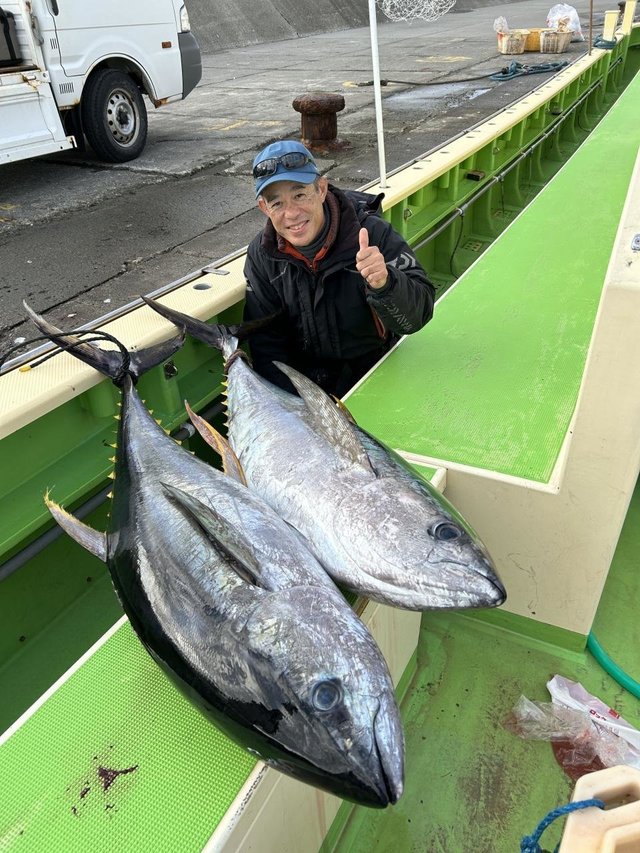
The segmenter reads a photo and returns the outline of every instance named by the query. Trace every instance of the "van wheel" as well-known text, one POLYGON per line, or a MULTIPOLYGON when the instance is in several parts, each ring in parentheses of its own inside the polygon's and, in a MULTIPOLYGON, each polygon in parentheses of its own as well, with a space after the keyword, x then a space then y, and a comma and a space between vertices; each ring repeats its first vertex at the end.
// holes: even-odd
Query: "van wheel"
POLYGON ((110 162, 126 162, 139 156, 145 146, 147 134, 147 114, 141 92, 133 80, 126 74, 117 70, 101 69, 90 78, 83 91, 81 105, 83 129, 89 143, 100 159, 110 162))

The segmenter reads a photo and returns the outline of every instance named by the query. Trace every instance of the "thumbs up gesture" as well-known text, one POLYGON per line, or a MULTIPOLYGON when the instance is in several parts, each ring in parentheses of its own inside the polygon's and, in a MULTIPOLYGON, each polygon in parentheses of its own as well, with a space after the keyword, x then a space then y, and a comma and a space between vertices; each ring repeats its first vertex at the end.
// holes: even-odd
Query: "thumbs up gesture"
POLYGON ((359 250, 356 256, 356 268, 371 288, 378 289, 384 287, 387 282, 388 276, 388 272, 384 257, 377 246, 369 246, 369 235, 366 228, 362 227, 359 233, 359 250))

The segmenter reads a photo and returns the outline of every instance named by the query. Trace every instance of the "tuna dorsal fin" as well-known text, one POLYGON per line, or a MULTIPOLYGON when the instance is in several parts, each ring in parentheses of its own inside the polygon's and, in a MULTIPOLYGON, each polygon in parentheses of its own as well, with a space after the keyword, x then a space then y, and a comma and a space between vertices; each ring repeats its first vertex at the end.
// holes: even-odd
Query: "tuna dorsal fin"
POLYGON ((341 399, 337 397, 333 396, 332 399, 334 399, 335 403, 338 408, 344 415, 347 420, 352 424, 356 425, 356 421, 350 411, 341 399))
POLYGON ((223 464, 223 469, 225 474, 243 485, 247 485, 245 474, 240 461, 233 450, 230 445, 218 431, 204 419, 198 415, 190 408, 189 404, 185 400, 185 407, 190 419, 197 430, 206 443, 210 445, 221 457, 223 464))
POLYGON ((260 567, 258 561, 245 540, 238 533, 216 510, 204 504, 192 495, 177 487, 162 482, 163 488, 182 509, 195 520, 207 535, 227 556, 231 557, 234 569, 241 579, 253 585, 259 586, 260 567))
POLYGON ((289 378, 305 403, 314 428, 352 464, 357 464, 374 474, 370 461, 354 427, 354 423, 350 421, 323 390, 305 376, 289 366, 279 362, 273 362, 289 378))
POLYGON ((70 514, 59 505, 49 499, 48 494, 44 498, 48 509, 58 524, 76 541, 83 547, 103 562, 107 562, 107 534, 95 530, 70 514))

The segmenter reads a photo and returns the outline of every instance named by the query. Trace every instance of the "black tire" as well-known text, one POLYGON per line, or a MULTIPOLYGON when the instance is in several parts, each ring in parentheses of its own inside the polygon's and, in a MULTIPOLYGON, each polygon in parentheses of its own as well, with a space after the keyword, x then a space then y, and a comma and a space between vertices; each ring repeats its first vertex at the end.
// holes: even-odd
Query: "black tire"
POLYGON ((82 121, 84 133, 90 145, 99 158, 108 162, 126 162, 139 156, 145 146, 147 134, 147 115, 143 97, 136 83, 125 73, 117 70, 102 69, 95 72, 84 87, 81 102, 82 121))

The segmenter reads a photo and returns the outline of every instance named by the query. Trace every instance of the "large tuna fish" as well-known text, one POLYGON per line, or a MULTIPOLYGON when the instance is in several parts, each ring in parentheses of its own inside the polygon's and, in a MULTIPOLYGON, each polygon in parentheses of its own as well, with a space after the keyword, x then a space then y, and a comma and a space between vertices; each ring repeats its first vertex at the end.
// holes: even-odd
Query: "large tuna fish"
POLYGON ((403 608, 417 610, 489 607, 502 604, 507 596, 483 544, 448 501, 401 458, 359 427, 314 383, 290 367, 277 364, 290 379, 300 396, 286 393, 255 373, 243 357, 234 334, 242 335, 245 329, 206 324, 147 299, 144 300, 159 313, 188 330, 192 335, 220 349, 227 365, 228 438, 245 471, 248 485, 308 540, 315 555, 332 577, 349 588, 372 599, 403 608))
POLYGON ((398 800, 403 787, 403 734, 389 671, 376 643, 296 533, 240 481, 243 473, 233 453, 221 436, 217 436, 228 477, 184 450, 157 425, 135 391, 134 381, 145 369, 169 357, 181 343, 181 339, 130 356, 130 365, 123 365, 122 353, 99 349, 62 332, 29 311, 39 328, 59 344, 119 383, 122 393, 110 526, 107 534, 94 531, 49 500, 48 507, 59 524, 78 542, 108 564, 116 591, 134 630, 153 657, 181 689, 234 740, 283 772, 364 805, 383 807, 398 800))

